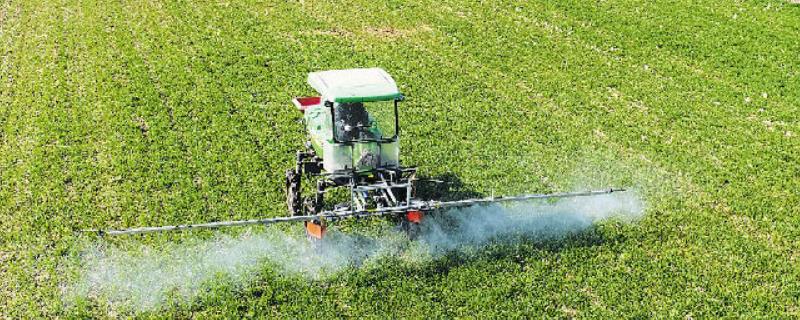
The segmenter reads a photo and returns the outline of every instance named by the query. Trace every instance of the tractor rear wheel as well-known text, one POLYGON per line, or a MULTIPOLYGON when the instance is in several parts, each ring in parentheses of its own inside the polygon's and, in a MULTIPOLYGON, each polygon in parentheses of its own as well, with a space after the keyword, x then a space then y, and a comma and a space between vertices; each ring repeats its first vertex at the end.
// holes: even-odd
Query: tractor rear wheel
POLYGON ((294 169, 290 169, 286 171, 286 175, 285 179, 286 185, 287 206, 292 216, 297 216, 302 214, 301 209, 302 200, 301 198, 300 191, 301 175, 294 169))

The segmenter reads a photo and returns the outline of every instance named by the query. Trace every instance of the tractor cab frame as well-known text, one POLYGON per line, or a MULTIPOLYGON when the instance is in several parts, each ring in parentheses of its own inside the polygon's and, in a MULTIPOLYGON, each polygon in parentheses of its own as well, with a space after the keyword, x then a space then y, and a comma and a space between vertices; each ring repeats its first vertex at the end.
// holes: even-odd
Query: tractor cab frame
MULTIPOLYGON (((401 167, 399 159, 400 124, 399 119, 399 103, 404 99, 391 76, 380 68, 335 70, 309 73, 308 82, 320 96, 293 98, 293 103, 303 114, 303 120, 308 136, 305 150, 297 151, 295 167, 286 171, 287 206, 294 216, 313 215, 325 210, 342 211, 364 211, 408 206, 413 200, 416 167, 401 167), (349 188, 349 201, 332 206, 325 203, 325 195, 330 189, 349 188), (316 181, 316 190, 312 196, 302 196, 302 177, 316 181)), ((310 237, 321 238, 324 231, 324 221, 309 221, 306 228, 310 237)), ((412 229, 421 218, 421 214, 415 212, 413 221, 400 219, 404 229, 412 229)))

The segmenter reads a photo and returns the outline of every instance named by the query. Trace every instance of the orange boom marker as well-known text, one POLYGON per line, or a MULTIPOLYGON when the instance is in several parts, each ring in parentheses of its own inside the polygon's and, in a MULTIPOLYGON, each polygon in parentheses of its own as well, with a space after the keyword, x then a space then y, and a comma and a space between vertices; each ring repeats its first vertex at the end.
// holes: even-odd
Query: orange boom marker
POLYGON ((492 197, 444 202, 433 200, 425 201, 415 198, 416 167, 402 166, 400 162, 400 146, 399 105, 404 99, 392 77, 380 68, 315 71, 308 75, 308 83, 318 92, 319 96, 294 98, 293 103, 302 114, 308 137, 305 149, 296 153, 295 166, 285 172, 286 202, 290 215, 285 217, 154 227, 147 227, 118 230, 86 230, 107 235, 116 235, 204 228, 212 228, 286 222, 303 222, 309 239, 315 241, 325 238, 327 222, 348 218, 390 216, 397 218, 410 238, 415 237, 426 213, 441 209, 505 202, 541 199, 592 196, 624 191, 619 189, 547 194, 529 194, 506 197, 492 197), (334 188, 345 188, 350 197, 348 203, 332 206, 325 202, 325 193, 334 188), (301 195, 301 183, 304 176, 315 182, 315 192, 309 195, 301 195))
POLYGON ((315 221, 306 221, 305 224, 307 236, 312 240, 320 240, 325 236, 326 228, 322 222, 314 220, 315 221))

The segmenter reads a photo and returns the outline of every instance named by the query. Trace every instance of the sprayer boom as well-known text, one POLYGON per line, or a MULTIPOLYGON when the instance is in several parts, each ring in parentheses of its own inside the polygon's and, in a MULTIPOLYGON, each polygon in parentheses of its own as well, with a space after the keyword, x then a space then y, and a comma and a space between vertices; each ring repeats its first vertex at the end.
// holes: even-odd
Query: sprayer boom
POLYGON ((299 222, 332 221, 348 218, 363 217, 371 217, 406 214, 410 212, 427 212, 435 210, 507 202, 516 202, 529 200, 563 198, 593 196, 625 191, 625 189, 613 189, 545 194, 531 194, 503 197, 491 197, 442 202, 433 200, 429 201, 421 201, 415 200, 410 203, 391 207, 385 207, 367 210, 340 210, 324 211, 319 214, 246 220, 211 222, 207 223, 135 228, 115 230, 82 230, 86 232, 93 232, 103 235, 119 235, 148 233, 194 229, 210 229, 224 227, 255 225, 266 225, 285 222, 299 222))

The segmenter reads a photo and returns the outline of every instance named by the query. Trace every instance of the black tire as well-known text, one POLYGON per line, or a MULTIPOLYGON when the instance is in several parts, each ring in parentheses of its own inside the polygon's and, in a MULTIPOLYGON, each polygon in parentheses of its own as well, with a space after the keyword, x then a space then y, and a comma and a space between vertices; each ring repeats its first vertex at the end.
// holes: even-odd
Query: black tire
POLYGON ((301 178, 300 174, 293 169, 291 169, 286 171, 286 188, 287 206, 292 216, 297 216, 302 214, 302 201, 300 193, 300 186, 301 178))
POLYGON ((403 219, 401 222, 401 227, 407 236, 412 241, 417 239, 420 233, 420 224, 403 219))

